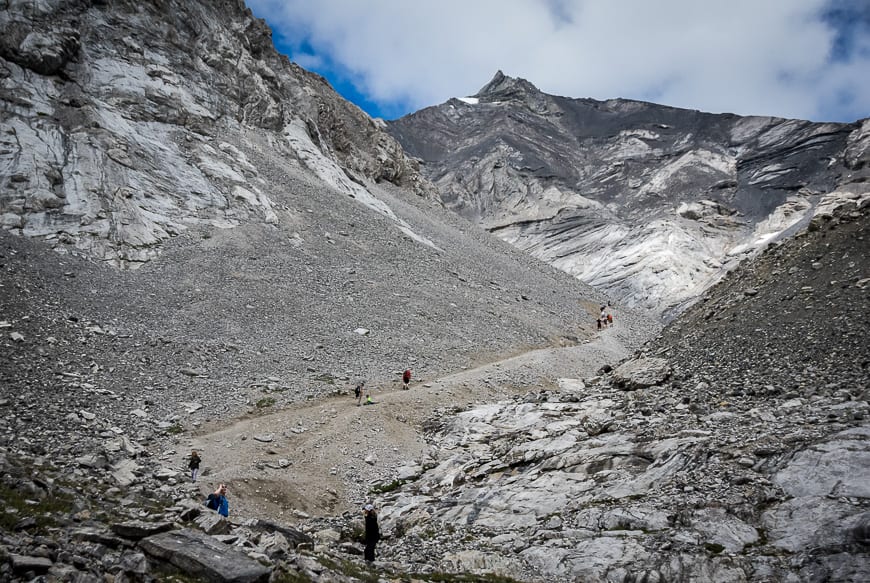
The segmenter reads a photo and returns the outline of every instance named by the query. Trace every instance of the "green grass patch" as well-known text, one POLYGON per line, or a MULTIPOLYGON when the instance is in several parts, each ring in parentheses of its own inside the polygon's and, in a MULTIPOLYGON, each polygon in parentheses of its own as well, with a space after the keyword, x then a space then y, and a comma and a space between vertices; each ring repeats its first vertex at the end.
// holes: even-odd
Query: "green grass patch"
POLYGON ((311 379, 313 380, 321 382, 332 385, 335 385, 335 377, 328 373, 324 373, 311 379))
POLYGON ((40 532, 49 527, 56 526, 55 514, 66 514, 71 512, 74 506, 72 495, 57 491, 51 492, 39 500, 25 493, 15 489, 6 484, 0 483, 0 499, 5 507, 17 510, 17 512, 10 513, 6 512, 0 513, 0 530, 11 531, 21 520, 31 517, 35 520, 35 526, 40 532))
POLYGON ((184 429, 183 428, 180 424, 176 423, 166 429, 166 433, 170 434, 171 435, 177 435, 183 433, 184 429))
POLYGON ((261 409, 271 407, 275 404, 276 400, 272 397, 263 397, 255 403, 256 407, 261 409))
POLYGON ((297 571, 288 570, 282 567, 274 571, 270 579, 270 583, 311 583, 314 581, 302 573, 297 571))
POLYGON ((357 579, 366 583, 378 583, 380 578, 377 572, 371 572, 364 569, 359 565, 349 560, 334 560, 328 557, 318 556, 317 559, 322 565, 331 570, 357 579))

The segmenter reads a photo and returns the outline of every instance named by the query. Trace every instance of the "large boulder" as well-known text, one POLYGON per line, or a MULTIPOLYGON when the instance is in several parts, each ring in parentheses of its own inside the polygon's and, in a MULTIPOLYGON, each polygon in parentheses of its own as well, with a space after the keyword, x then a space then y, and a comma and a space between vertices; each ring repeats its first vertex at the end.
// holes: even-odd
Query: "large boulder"
POLYGON ((642 358, 625 362, 613 371, 613 378, 617 386, 625 390, 633 390, 661 384, 670 374, 670 368, 666 359, 656 358, 642 358))
POLYGON ((142 540, 139 544, 143 551, 151 557, 169 564, 191 577, 215 583, 264 583, 269 580, 271 570, 239 551, 227 546, 210 536, 200 532, 188 529, 184 529, 151 536, 142 540))

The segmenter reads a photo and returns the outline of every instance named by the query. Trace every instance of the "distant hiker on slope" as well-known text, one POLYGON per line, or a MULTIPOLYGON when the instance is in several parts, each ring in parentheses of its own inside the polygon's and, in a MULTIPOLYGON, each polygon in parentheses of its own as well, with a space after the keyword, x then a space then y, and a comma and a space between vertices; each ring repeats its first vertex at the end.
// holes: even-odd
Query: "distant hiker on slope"
POLYGON ((409 385, 411 378, 411 371, 410 369, 406 369, 403 373, 402 378, 403 387, 404 391, 409 389, 409 385))
POLYGON ((354 394, 357 401, 357 405, 360 406, 362 402, 363 388, 364 390, 365 380, 360 380, 356 385, 354 390, 354 394))

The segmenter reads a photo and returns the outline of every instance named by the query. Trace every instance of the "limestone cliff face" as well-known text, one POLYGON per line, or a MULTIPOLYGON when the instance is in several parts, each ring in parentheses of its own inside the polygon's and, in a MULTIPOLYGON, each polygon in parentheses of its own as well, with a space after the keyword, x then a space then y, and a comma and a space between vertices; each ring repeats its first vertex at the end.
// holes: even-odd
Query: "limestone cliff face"
POLYGON ((475 97, 451 100, 390 123, 390 130, 409 152, 425 161, 424 171, 438 186, 445 204, 510 242, 626 302, 667 316, 715 282, 728 267, 772 240, 790 232, 810 219, 823 196, 836 192, 843 199, 866 198, 868 191, 868 124, 811 123, 806 121, 705 113, 619 99, 604 102, 547 95, 523 79, 510 78, 499 72, 475 97))
POLYGON ((77 250, 118 265, 134 266, 156 255, 163 240, 196 225, 226 227, 252 220, 275 222, 283 219, 270 194, 275 173, 298 167, 314 173, 340 192, 356 198, 382 214, 390 211, 367 191, 366 184, 384 180, 432 197, 435 189, 418 175, 417 166, 377 122, 336 94, 324 79, 299 67, 273 49, 270 29, 237 0, 195 1, 116 2, 40 0, 36 2, 3 2, 0 50, 0 225, 26 235, 57 239, 59 249, 77 250))

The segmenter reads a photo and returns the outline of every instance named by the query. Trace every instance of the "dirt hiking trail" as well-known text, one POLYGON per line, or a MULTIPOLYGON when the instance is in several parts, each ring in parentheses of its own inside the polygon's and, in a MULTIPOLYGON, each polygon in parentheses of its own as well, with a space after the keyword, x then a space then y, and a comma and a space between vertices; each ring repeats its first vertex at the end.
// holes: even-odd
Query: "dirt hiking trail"
POLYGON ((192 437, 180 440, 174 445, 173 464, 184 469, 191 450, 197 450, 204 461, 198 483, 189 485, 194 496, 197 491, 203 498, 220 483, 227 483, 232 519, 260 518, 289 523, 311 516, 333 515, 356 509, 375 496, 370 491, 375 484, 393 482, 398 468, 425 460, 428 447, 423 434, 424 423, 434 417, 535 390, 555 387, 559 378, 582 378, 592 376, 603 364, 615 364, 629 355, 629 350, 608 330, 592 341, 578 346, 539 349, 436 379, 412 379, 410 390, 402 390, 400 379, 383 384, 366 384, 376 404, 358 406, 353 394, 353 385, 347 385, 342 395, 302 402, 271 414, 228 421, 220 419, 203 424, 192 437))

